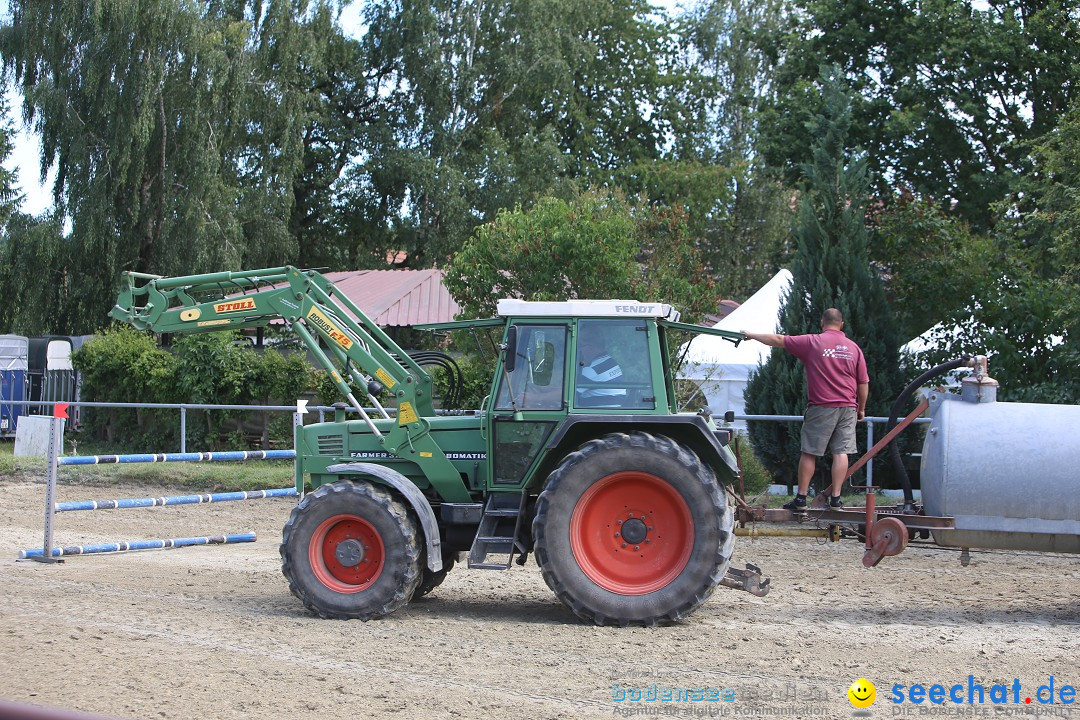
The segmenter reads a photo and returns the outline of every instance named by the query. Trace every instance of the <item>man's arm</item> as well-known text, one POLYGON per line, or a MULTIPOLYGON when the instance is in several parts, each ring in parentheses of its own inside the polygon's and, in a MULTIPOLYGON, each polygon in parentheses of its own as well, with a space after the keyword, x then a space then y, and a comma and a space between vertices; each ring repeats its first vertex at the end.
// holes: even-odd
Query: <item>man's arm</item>
POLYGON ((781 334, 765 333, 754 333, 743 330, 742 333, 746 339, 755 340, 760 342, 769 346, 783 348, 785 347, 786 336, 781 334))
POLYGON ((868 395, 868 383, 861 383, 857 385, 857 420, 861 421, 865 419, 865 411, 868 395))

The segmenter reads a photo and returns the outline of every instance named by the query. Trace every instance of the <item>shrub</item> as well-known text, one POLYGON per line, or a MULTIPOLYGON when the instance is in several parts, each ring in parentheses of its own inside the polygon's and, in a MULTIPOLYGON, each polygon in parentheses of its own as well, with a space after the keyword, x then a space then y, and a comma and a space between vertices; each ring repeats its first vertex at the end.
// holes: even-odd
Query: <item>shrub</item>
MULTIPOLYGON (((247 405, 289 405, 314 387, 314 372, 302 354, 283 355, 272 349, 260 352, 239 341, 234 333, 216 333, 188 336, 176 341, 171 352, 157 347, 151 335, 126 326, 116 326, 89 340, 72 358, 82 378, 82 399, 86 401, 247 405)), ((272 422, 270 411, 219 410, 201 412, 202 422, 188 422, 188 445, 214 448, 247 446, 253 436, 261 446, 292 444, 291 419, 283 423, 272 422)), ((84 413, 86 429, 108 442, 129 449, 179 447, 179 425, 177 410, 115 409, 84 413)))

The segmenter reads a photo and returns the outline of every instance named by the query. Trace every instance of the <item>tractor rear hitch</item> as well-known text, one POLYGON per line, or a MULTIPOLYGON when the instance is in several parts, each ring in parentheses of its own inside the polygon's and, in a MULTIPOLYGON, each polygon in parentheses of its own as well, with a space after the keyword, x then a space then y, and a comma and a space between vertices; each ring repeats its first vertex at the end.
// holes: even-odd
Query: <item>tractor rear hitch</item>
POLYGON ((771 578, 762 578, 760 567, 747 563, 745 570, 729 568, 719 584, 733 589, 745 591, 759 597, 765 597, 770 591, 771 578))

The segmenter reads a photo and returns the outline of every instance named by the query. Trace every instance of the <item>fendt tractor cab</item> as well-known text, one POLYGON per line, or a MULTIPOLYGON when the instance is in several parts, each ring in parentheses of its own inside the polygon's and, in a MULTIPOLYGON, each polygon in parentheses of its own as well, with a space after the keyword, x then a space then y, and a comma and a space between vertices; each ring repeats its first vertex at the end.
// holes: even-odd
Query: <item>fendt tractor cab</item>
POLYGON ((735 534, 724 487, 737 478, 738 464, 727 446, 731 430, 717 427, 709 415, 677 412, 667 336, 674 330, 712 333, 739 342, 739 334, 678 323, 678 312, 667 304, 627 301, 499 302, 497 318, 425 326, 432 330, 485 329, 502 335, 491 391, 478 412, 436 415, 432 377, 319 272, 283 267, 170 278, 127 272, 112 317, 155 332, 190 333, 259 327, 281 318, 331 376, 349 405, 338 404, 334 420, 305 426, 297 432, 296 484, 299 491, 311 484, 284 527, 281 566, 293 592, 311 612, 327 617, 368 619, 385 615, 437 587, 464 551, 470 568, 504 569, 534 553, 547 585, 579 616, 599 624, 653 624, 679 619, 704 602, 719 583, 765 594, 769 583, 743 571, 727 573, 735 534), (385 410, 378 395, 392 398, 396 413, 385 410), (357 391, 368 398, 367 408, 356 399, 357 391), (349 407, 360 419, 346 420, 349 407))

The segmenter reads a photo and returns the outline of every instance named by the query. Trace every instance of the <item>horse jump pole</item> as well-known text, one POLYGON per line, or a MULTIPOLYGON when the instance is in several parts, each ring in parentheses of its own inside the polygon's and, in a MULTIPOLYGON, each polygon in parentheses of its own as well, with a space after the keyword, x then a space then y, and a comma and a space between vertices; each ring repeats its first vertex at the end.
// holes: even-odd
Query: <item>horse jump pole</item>
MULTIPOLYGON (((47 563, 63 562, 62 556, 214 544, 226 544, 255 541, 255 533, 247 533, 189 538, 158 539, 82 546, 54 547, 53 528, 56 513, 85 510, 118 509, 208 503, 277 497, 295 497, 300 494, 296 488, 289 488, 149 498, 135 498, 99 501, 80 501, 56 503, 55 496, 58 466, 139 463, 180 462, 228 462, 262 459, 296 459, 295 450, 237 451, 191 453, 165 453, 60 457, 64 421, 67 417, 67 404, 59 403, 55 406, 51 424, 45 503, 44 539, 42 549, 19 550, 18 558, 47 563)), ((298 403, 298 412, 294 414, 294 425, 300 425, 303 406, 298 403)))
MULTIPOLYGON (((51 558, 66 556, 153 549, 184 547, 202 545, 227 544, 247 542, 254 542, 257 536, 254 532, 236 534, 187 538, 159 539, 90 545, 71 546, 52 548, 51 558)), ((38 560, 44 554, 42 549, 19 550, 19 559, 31 559, 38 560)))

